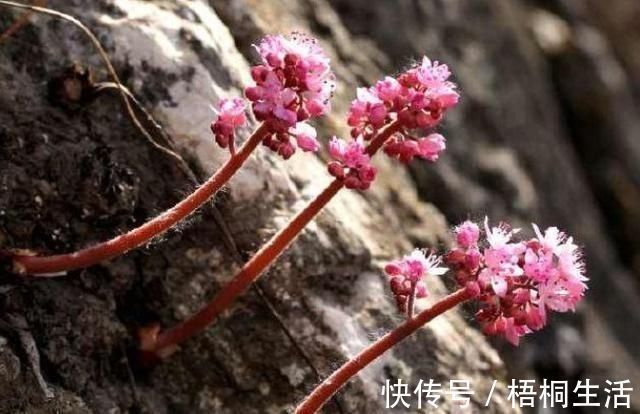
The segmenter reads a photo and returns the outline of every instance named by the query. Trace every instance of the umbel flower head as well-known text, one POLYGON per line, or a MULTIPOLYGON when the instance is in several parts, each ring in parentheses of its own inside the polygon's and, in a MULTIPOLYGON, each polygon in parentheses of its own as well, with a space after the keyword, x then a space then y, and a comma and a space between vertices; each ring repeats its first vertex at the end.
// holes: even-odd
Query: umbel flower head
POLYGON ((449 269, 440 266, 442 259, 432 252, 426 254, 424 250, 416 249, 411 253, 398 260, 392 261, 385 266, 385 272, 390 278, 390 286, 396 300, 396 304, 400 312, 407 313, 409 303, 412 296, 419 298, 427 297, 428 293, 423 278, 426 276, 438 276, 446 273, 449 269))
MULTIPOLYGON (((351 104, 347 120, 354 142, 349 143, 339 140, 333 145, 348 148, 362 148, 362 161, 366 155, 363 143, 369 141, 383 129, 395 122, 396 131, 385 141, 383 149, 386 154, 403 162, 407 163, 418 157, 434 162, 446 147, 446 140, 442 135, 432 131, 442 119, 446 111, 456 105, 459 99, 456 85, 448 80, 451 74, 447 66, 424 57, 422 63, 415 65, 395 78, 388 76, 369 88, 358 88, 356 98, 351 104)), ((329 166, 329 171, 333 176, 345 180, 345 184, 348 188, 367 189, 375 177, 375 169, 368 164, 368 160, 355 167, 348 165, 329 148, 334 161, 329 166)))
MULTIPOLYGON (((316 129, 305 121, 326 114, 330 108, 330 102, 336 86, 335 76, 330 68, 329 59, 319 45, 316 39, 300 33, 294 32, 288 36, 276 35, 265 36, 255 47, 261 59, 261 64, 251 67, 251 75, 256 85, 245 88, 245 96, 251 103, 252 110, 257 120, 263 122, 267 128, 267 133, 262 142, 267 147, 286 159, 290 158, 298 148, 307 152, 316 152, 319 148, 316 129)), ((233 150, 234 146, 235 130, 246 122, 244 111, 248 102, 243 99, 222 99, 216 107, 217 117, 211 126, 216 142, 223 148, 229 147, 233 150)))
POLYGON ((534 224, 535 237, 526 241, 514 241, 513 237, 519 231, 510 229, 506 224, 491 227, 485 218, 483 240, 479 226, 468 221, 455 228, 457 246, 445 255, 445 261, 455 273, 456 282, 474 296, 480 307, 475 316, 486 334, 501 335, 514 345, 518 344, 521 336, 540 329, 546 324, 549 311, 566 312, 574 309, 583 296, 587 288, 581 252, 572 239, 553 226, 543 232, 534 224))
POLYGON ((362 137, 365 141, 370 139, 382 128, 396 119, 403 127, 385 144, 384 151, 390 156, 406 163, 417 156, 430 161, 435 161, 446 147, 443 135, 432 133, 424 134, 425 131, 433 129, 441 120, 447 110, 458 103, 459 97, 455 84, 448 80, 451 74, 447 66, 431 60, 425 56, 420 64, 415 65, 397 77, 387 77, 369 88, 358 88, 356 99, 352 102, 348 117, 352 137, 362 137))
POLYGON ((315 129, 304 121, 324 115, 330 110, 330 104, 336 85, 335 77, 329 65, 330 61, 315 39, 302 33, 294 32, 287 36, 279 35, 265 36, 258 44, 254 46, 261 58, 261 64, 252 67, 251 76, 257 85, 246 88, 245 95, 252 103, 253 112, 257 119, 266 123, 272 133, 263 141, 266 146, 287 159, 299 148, 304 151, 317 151, 318 147, 315 129))

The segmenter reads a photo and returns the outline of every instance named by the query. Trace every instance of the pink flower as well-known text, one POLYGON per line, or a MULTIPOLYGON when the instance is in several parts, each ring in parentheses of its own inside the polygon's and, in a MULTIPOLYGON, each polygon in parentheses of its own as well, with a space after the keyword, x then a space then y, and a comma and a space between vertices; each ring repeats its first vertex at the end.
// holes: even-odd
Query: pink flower
POLYGON ((235 128, 242 126, 246 123, 245 111, 246 107, 246 100, 239 98, 231 98, 229 99, 221 99, 216 107, 216 111, 218 114, 218 121, 224 123, 228 124, 235 128))
POLYGON ((311 133, 310 127, 304 126, 305 133, 297 134, 298 124, 310 118, 319 117, 329 111, 331 99, 335 89, 335 76, 331 71, 329 59, 319 45, 316 39, 300 33, 294 32, 287 36, 277 35, 264 37, 258 44, 254 46, 261 58, 262 64, 253 67, 251 73, 256 85, 245 89, 245 95, 252 103, 253 112, 258 120, 265 123, 273 135, 264 140, 264 145, 286 158, 290 157, 296 151, 296 146, 287 140, 283 134, 289 132, 296 137, 298 147, 306 151, 316 151, 318 147, 315 133, 311 133))
POLYGON ((370 157, 366 154, 364 145, 362 140, 352 140, 347 145, 341 146, 344 148, 344 152, 340 154, 338 160, 342 160, 346 167, 353 168, 358 168, 364 165, 368 165, 370 161, 370 157))
POLYGON ((329 173, 335 177, 344 180, 344 183, 347 188, 364 190, 368 189, 375 178, 376 174, 376 170, 370 163, 370 157, 367 153, 362 139, 358 139, 347 142, 334 136, 329 143, 329 154, 335 161, 330 163, 328 167, 329 173))
POLYGON ((292 135, 296 137, 296 141, 299 148, 307 152, 315 152, 319 150, 319 145, 316 139, 317 135, 317 132, 315 128, 308 124, 303 122, 300 122, 294 127, 289 130, 292 135))
POLYGON ((384 147, 384 152, 389 156, 397 159, 404 163, 410 162, 415 156, 419 155, 420 151, 419 146, 417 141, 410 139, 405 140, 402 136, 397 134, 387 141, 384 147))
POLYGON ((297 112, 293 109, 293 105, 296 98, 296 94, 292 88, 285 88, 281 80, 272 72, 267 72, 261 85, 252 88, 248 88, 246 92, 247 98, 253 101, 253 110, 256 117, 259 121, 268 121, 274 131, 282 131, 292 126, 294 126, 298 118, 297 112))
POLYGON ((261 57, 264 65, 274 68, 281 68, 288 64, 303 62, 307 71, 326 71, 329 67, 329 59, 319 45, 317 40, 303 33, 297 32, 292 32, 289 36, 275 35, 267 35, 260 41, 258 45, 254 45, 261 57))
POLYGON ((379 130, 392 122, 400 123, 399 131, 390 138, 384 148, 386 154, 405 163, 417 156, 435 162, 446 147, 444 136, 437 134, 430 134, 423 138, 416 138, 411 130, 434 128, 441 120, 446 111, 457 104, 459 97, 455 84, 448 80, 451 74, 447 66, 424 57, 422 63, 413 67, 401 74, 397 78, 389 77, 377 82, 373 88, 358 88, 356 99, 352 102, 348 116, 348 123, 352 128, 351 133, 352 137, 361 137, 365 140, 371 139, 379 130))
POLYGON ((264 138, 263 143, 267 147, 281 156, 285 159, 289 159, 296 151, 297 147, 306 152, 314 152, 319 149, 319 145, 316 139, 317 133, 314 127, 304 122, 298 122, 295 126, 290 128, 285 132, 279 132, 264 138), (291 138, 296 139, 294 143, 291 138))
POLYGON ((445 110, 455 106, 459 101, 459 95, 454 84, 449 82, 446 83, 430 89, 430 91, 424 95, 437 105, 440 109, 445 110))
POLYGON ((236 129, 245 125, 246 121, 245 111, 246 107, 246 101, 240 98, 225 99, 220 100, 214 109, 218 117, 211 123, 211 129, 214 135, 216 141, 222 148, 226 148, 230 145, 232 145, 235 138, 235 133, 236 129))
POLYGON ((396 303, 400 312, 407 312, 408 299, 413 295, 418 298, 423 298, 428 295, 425 284, 422 279, 426 276, 438 276, 447 272, 448 268, 440 266, 442 258, 432 253, 426 256, 423 250, 417 249, 411 253, 398 260, 392 261, 385 266, 385 271, 390 278, 390 287, 396 299, 396 303))
POLYGON ((352 135, 354 138, 361 135, 367 137, 374 133, 380 127, 384 125, 388 112, 383 100, 379 98, 375 89, 357 88, 356 93, 358 98, 352 104, 347 121, 348 125, 353 126, 352 135))
POLYGON ((432 62, 428 57, 424 56, 423 59, 422 64, 414 69, 417 80, 424 86, 428 88, 436 87, 441 85, 447 81, 451 74, 447 65, 441 64, 437 61, 432 62))
POLYGON ((549 252, 545 253, 538 249, 527 248, 524 257, 524 264, 523 269, 525 274, 530 278, 538 282, 543 283, 554 277, 556 270, 553 260, 553 253, 549 252))
POLYGON ((553 226, 542 233, 537 226, 532 225, 537 237, 524 242, 511 240, 518 230, 512 230, 504 224, 492 228, 485 218, 484 241, 480 240, 477 227, 468 221, 455 228, 458 246, 445 255, 445 261, 455 272, 456 283, 467 290, 480 304, 476 317, 487 334, 504 336, 512 344, 517 345, 521 336, 540 329, 546 324, 548 311, 564 312, 574 310, 587 288, 580 251, 573 241, 553 226))
POLYGON ((478 275, 478 279, 481 283, 490 284, 495 294, 501 297, 505 296, 508 288, 508 278, 520 276, 525 272, 519 265, 520 254, 524 252, 524 246, 520 243, 511 243, 510 241, 513 234, 518 232, 519 230, 510 231, 506 226, 502 224, 497 227, 489 228, 488 217, 485 220, 485 231, 489 247, 485 249, 483 254, 485 267, 478 275))
POLYGON ((379 100, 382 101, 390 102, 397 98, 401 94, 402 90, 402 86, 394 77, 387 76, 384 80, 378 81, 375 86, 375 96, 379 97, 379 100))
POLYGON ((416 156, 426 159, 433 162, 437 160, 440 154, 445 148, 445 138, 439 134, 434 133, 424 138, 416 139, 408 139, 398 134, 391 138, 385 145, 384 152, 388 155, 399 160, 404 163, 408 163, 416 156))
POLYGON ((540 303, 552 310, 562 312, 575 309, 576 304, 581 300, 587 288, 586 283, 587 279, 584 275, 584 265, 581 260, 581 253, 579 249, 573 242, 573 238, 568 238, 555 227, 548 228, 543 235, 537 225, 533 224, 537 238, 529 242, 530 248, 527 252, 525 259, 525 272, 533 279, 540 283, 539 293, 540 303))
POLYGON ((423 158, 433 162, 437 160, 440 154, 446 147, 445 143, 445 139, 441 134, 433 133, 426 137, 422 138, 418 141, 419 155, 423 158))
POLYGON ((461 248, 468 249, 473 246, 476 246, 479 239, 480 230, 477 224, 468 220, 454 228, 454 232, 456 236, 456 242, 461 248))

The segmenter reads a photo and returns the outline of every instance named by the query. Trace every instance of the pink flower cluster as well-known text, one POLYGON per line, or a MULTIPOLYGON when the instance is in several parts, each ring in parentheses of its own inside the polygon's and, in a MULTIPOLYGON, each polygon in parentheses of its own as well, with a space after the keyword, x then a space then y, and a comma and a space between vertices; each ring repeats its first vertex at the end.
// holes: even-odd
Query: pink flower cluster
POLYGON ((409 163, 413 158, 417 156, 430 161, 434 162, 438 159, 441 152, 446 148, 445 139, 441 134, 433 133, 426 137, 413 139, 401 139, 397 136, 392 137, 387 143, 384 148, 384 152, 391 157, 395 158, 404 163, 409 163))
POLYGON ((401 124, 402 129, 390 138, 384 149, 388 155, 407 163, 417 156, 434 162, 445 148, 445 140, 442 135, 432 134, 422 137, 415 136, 411 131, 430 129, 436 126, 442 118, 446 110, 456 105, 459 99, 455 84, 448 80, 451 74, 447 66, 424 57, 422 63, 414 66, 397 77, 387 77, 370 88, 358 88, 357 98, 352 102, 348 117, 352 137, 361 137, 365 140, 369 140, 383 127, 396 120, 401 124))
POLYGON ((370 157, 367 153, 362 139, 358 139, 347 142, 337 137, 333 137, 329 144, 329 154, 335 161, 330 162, 328 166, 329 173, 335 177, 343 180, 346 188, 364 190, 368 189, 375 178, 376 174, 376 170, 370 163, 370 157))
POLYGON ((253 112, 257 119, 266 123, 272 133, 264 141, 265 145, 286 159, 295 153, 296 146, 305 151, 317 151, 318 147, 315 129, 304 121, 325 114, 330 108, 330 101, 336 86, 335 77, 329 65, 329 59, 320 47, 315 39, 300 33, 295 32, 288 36, 277 35, 264 37, 256 47, 263 63, 251 68, 251 76, 257 85, 246 88, 245 95, 252 103, 253 112), (296 144, 289 138, 295 138, 296 144))
POLYGON ((572 239, 554 227, 550 227, 543 234, 534 223, 536 237, 526 241, 511 241, 518 230, 511 230, 504 224, 491 228, 485 218, 484 234, 486 241, 480 242, 481 231, 475 223, 468 221, 455 228, 457 244, 445 257, 445 261, 455 272, 456 282, 467 289, 478 301, 481 307, 475 315, 486 333, 492 335, 502 335, 512 344, 517 345, 521 336, 540 329, 547 323, 547 311, 566 312, 575 308, 587 289, 580 249, 574 244, 572 239))
POLYGON ((218 145, 223 148, 231 147, 232 153, 234 146, 236 129, 245 125, 246 121, 245 111, 246 107, 246 102, 240 98, 232 98, 228 99, 221 99, 214 109, 217 115, 216 119, 212 122, 211 127, 215 139, 218 145))
POLYGON ((398 309, 401 313, 409 313, 408 307, 412 297, 419 298, 423 298, 428 295, 424 281, 422 280, 425 275, 439 276, 447 272, 447 268, 439 266, 442 258, 432 253, 427 256, 423 250, 416 249, 410 254, 403 257, 402 259, 390 262, 385 267, 385 272, 390 278, 390 287, 394 295, 398 309))

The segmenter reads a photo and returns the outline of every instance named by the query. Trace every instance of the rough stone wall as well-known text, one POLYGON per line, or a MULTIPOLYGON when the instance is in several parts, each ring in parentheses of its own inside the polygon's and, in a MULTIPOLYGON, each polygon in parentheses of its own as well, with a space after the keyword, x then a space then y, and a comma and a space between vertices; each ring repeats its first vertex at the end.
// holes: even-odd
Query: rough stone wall
MULTIPOLYGON (((282 412, 292 407, 318 379, 255 293, 249 293, 208 332, 190 342, 173 359, 149 372, 134 371, 135 386, 129 377, 125 351, 135 327, 156 319, 170 324, 196 310, 237 268, 210 206, 184 226, 145 249, 58 280, 20 281, 5 275, 4 313, 24 315, 41 351, 44 378, 54 387, 56 401, 38 402, 37 394, 26 396, 16 392, 3 402, 3 409, 53 412, 69 402, 67 391, 74 395, 75 409, 102 413, 141 410, 149 412, 282 412)), ((50 98, 47 84, 74 61, 91 68, 97 81, 107 78, 91 47, 73 26, 39 16, 3 47, 3 161, 2 230, 4 245, 64 252, 122 232, 174 203, 194 185, 172 160, 150 147, 124 116, 116 93, 105 93, 69 108, 50 98), (28 63, 43 62, 36 70, 28 63)), ((408 174, 399 171, 386 179, 372 196, 346 192, 338 197, 264 279, 262 287, 321 376, 398 322, 377 263, 410 248, 411 244, 432 245, 445 240, 447 227, 441 215, 431 206, 418 202, 408 174)), ((213 9, 201 2, 155 3, 130 0, 99 3, 87 9, 79 2, 51 2, 51 6, 78 16, 99 34, 127 85, 142 99, 202 179, 225 159, 211 140, 208 127, 212 114, 208 106, 223 94, 237 94, 247 79, 247 63, 213 9)), ((505 374, 496 353, 455 311, 400 346, 353 382, 338 396, 343 412, 380 411, 379 386, 390 374, 407 379, 465 377, 486 394, 492 377, 505 374)), ((321 161, 300 156, 286 164, 261 150, 231 183, 228 190, 217 199, 218 208, 240 251, 246 256, 328 182, 321 161)), ((24 363, 20 374, 6 376, 7 389, 18 391, 31 377, 24 363)), ((21 348, 6 345, 3 349, 12 362, 21 348)), ((497 391, 497 406, 504 405, 504 388, 497 391)), ((347 68, 341 68, 341 76, 356 82, 347 68)), ((433 290, 443 294, 444 288, 435 280, 433 290)))
MULTIPOLYGON (((176 1, 100 0, 94 2, 51 0, 49 6, 79 17, 100 36, 125 83, 158 120, 199 181, 204 179, 225 160, 209 134, 210 104, 223 95, 240 94, 253 58, 250 45, 263 33, 304 29, 319 37, 332 56, 340 84, 332 116, 322 122, 322 135, 345 134, 342 119, 356 85, 370 83, 425 53, 451 64, 464 95, 462 106, 451 113, 443 127, 450 149, 437 165, 417 163, 408 170, 379 157, 380 175, 372 192, 342 192, 260 282, 260 286, 314 366, 323 376, 399 321, 379 268, 381 262, 416 246, 446 246, 448 223, 487 213, 525 226, 531 220, 565 227, 585 246, 592 284, 588 304, 577 316, 563 318, 516 352, 496 343, 511 370, 507 373, 498 354, 473 327, 463 312, 454 312, 432 323, 351 382, 337 397, 342 412, 384 412, 378 388, 386 378, 400 377, 414 384, 420 378, 472 380, 479 408, 494 379, 594 375, 630 378, 639 385, 637 343, 640 321, 634 240, 634 195, 638 187, 633 137, 638 117, 631 108, 638 98, 638 61, 624 31, 615 25, 616 13, 639 9, 630 1, 602 12, 597 1, 335 0, 244 0, 176 1)), ((4 339, 0 344, 0 412, 286 413, 318 380, 312 368, 285 334, 260 295, 251 290, 206 333, 186 344, 176 356, 152 371, 139 370, 126 356, 136 327, 155 319, 169 325, 199 308, 237 268, 233 243, 244 260, 328 181, 321 160, 300 154, 285 163, 260 149, 224 192, 176 231, 125 257, 55 280, 23 281, 4 273, 0 277, 1 315, 24 316, 41 354, 43 375, 57 397, 44 402, 10 317, 0 325, 4 339), (219 225, 221 216, 233 242, 219 225)), ((72 105, 62 103, 51 90, 52 81, 74 62, 91 69, 96 81, 110 80, 88 40, 70 24, 38 15, 0 48, 0 245, 64 252, 122 233, 175 203, 195 185, 189 172, 152 147, 130 123, 115 92, 107 91, 72 105)), ((498 387, 490 410, 511 413, 504 387, 498 387)), ((0 8, 0 28, 8 26, 17 14, 0 8)), ((435 297, 447 289, 437 280, 430 281, 435 297)), ((341 412, 333 402, 325 412, 341 412)))

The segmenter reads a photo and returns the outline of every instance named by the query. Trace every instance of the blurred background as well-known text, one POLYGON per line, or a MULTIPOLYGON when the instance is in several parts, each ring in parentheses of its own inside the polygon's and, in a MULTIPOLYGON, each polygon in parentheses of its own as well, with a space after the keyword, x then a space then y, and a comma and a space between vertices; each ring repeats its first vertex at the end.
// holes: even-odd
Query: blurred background
POLYGON ((407 0, 393 1, 341 0, 290 2, 282 1, 222 1, 212 2, 229 26, 237 29, 236 40, 246 48, 251 37, 250 20, 259 27, 297 27, 302 22, 333 45, 357 84, 369 84, 380 74, 398 71, 423 54, 449 64, 462 91, 462 104, 442 127, 448 139, 448 154, 434 166, 413 162, 409 170, 421 199, 433 204, 453 223, 485 216, 506 219, 525 229, 533 221, 543 225, 557 225, 576 237, 584 249, 590 280, 588 303, 575 315, 561 317, 544 332, 527 339, 517 350, 495 342, 513 378, 568 379, 590 378, 603 384, 606 378, 630 379, 634 385, 640 382, 640 49, 640 2, 633 0, 548 0, 534 1, 518 0, 476 1, 454 0, 407 0))
MULTIPOLYGON (((186 46, 225 91, 246 82, 234 59, 256 60, 251 46, 262 34, 303 30, 317 36, 331 55, 340 84, 332 116, 322 122, 322 135, 345 134, 342 119, 357 86, 369 85, 386 74, 399 71, 424 55, 449 64, 462 93, 461 103, 448 117, 441 128, 449 149, 436 164, 414 162, 405 173, 383 160, 377 165, 387 175, 398 174, 397 180, 385 178, 375 194, 347 200, 345 206, 368 205, 398 233, 377 236, 383 241, 397 234, 404 241, 381 253, 365 241, 345 256, 317 257, 318 273, 342 276, 347 271, 337 265, 347 259, 363 266, 402 247, 447 244, 446 227, 468 218, 480 220, 487 214, 495 220, 506 220, 530 233, 530 222, 564 229, 584 247, 590 286, 585 304, 574 315, 558 315, 543 332, 527 337, 517 349, 495 340, 491 344, 505 362, 506 372, 488 356, 492 368, 477 377, 575 381, 587 378, 603 386, 606 380, 632 380, 634 413, 640 406, 640 118, 640 0, 319 0, 101 1, 89 4, 50 0, 47 6, 79 15, 99 34, 127 84, 147 107, 180 106, 170 86, 179 81, 191 82, 202 74, 185 66, 186 46), (155 39, 164 49, 126 48, 145 36, 155 39), (200 24, 206 29, 214 46, 198 44, 200 24), (176 66, 174 73, 154 69, 164 58, 176 66), (409 201, 397 187, 412 186, 409 201), (132 57, 150 50, 140 62, 132 57), (397 214, 385 206, 398 206, 397 214)), ((172 277, 190 277, 205 265, 176 264, 170 273, 170 249, 198 247, 204 241, 223 250, 213 227, 196 221, 179 240, 97 271, 99 282, 66 282, 45 287, 18 284, 2 303, 12 312, 30 306, 25 318, 35 325, 36 341, 43 347, 46 372, 54 383, 83 397, 93 412, 105 412, 111 404, 122 412, 134 412, 125 374, 116 362, 115 338, 127 337, 131 325, 149 317, 175 318, 181 313, 161 309, 182 299, 167 292, 177 285, 172 277), (100 382, 95 354, 85 356, 78 341, 67 344, 80 356, 67 366, 55 347, 54 325, 63 337, 69 330, 54 318, 42 323, 42 315, 69 306, 49 298, 63 291, 83 295, 98 288, 106 295, 105 320, 115 313, 121 324, 88 344, 107 355, 105 382, 100 382), (89 360, 92 372, 80 385, 71 377, 89 360), (112 275, 135 275, 137 283, 107 281, 112 275)), ((36 95, 57 71, 81 57, 95 68, 101 66, 81 36, 57 22, 38 17, 0 44, 4 113, 0 147, 19 135, 29 141, 29 119, 39 120, 35 128, 47 128, 51 120, 94 141, 96 134, 117 150, 121 138, 111 138, 109 115, 119 108, 116 97, 92 115, 35 109, 35 114, 8 114, 20 81, 33 84, 36 95), (64 38, 59 49, 43 39, 54 35, 64 38)), ((240 350, 248 367, 242 376, 233 371, 243 362, 225 368, 226 354, 213 356, 215 372, 204 375, 215 398, 190 396, 196 385, 188 381, 179 392, 161 384, 161 378, 183 378, 199 364, 186 353, 172 367, 138 381, 142 396, 156 402, 150 412, 244 412, 231 396, 240 388, 252 402, 258 385, 241 386, 245 374, 278 379, 277 369, 252 352, 240 350), (197 405, 202 401, 220 401, 220 405, 197 405)), ((173 183, 188 187, 174 167, 163 168, 151 154, 140 159, 101 153, 107 159, 99 165, 117 170, 116 178, 137 190, 116 192, 104 200, 83 200, 97 210, 94 230, 103 236, 131 225, 131 217, 141 221, 158 210, 173 183), (161 170, 163 184, 137 189, 148 176, 161 170)), ((87 227, 66 228, 57 241, 44 236, 62 218, 46 215, 36 227, 37 217, 29 212, 33 203, 5 190, 2 208, 22 209, 20 219, 30 231, 17 230, 7 216, 2 217, 0 239, 4 245, 61 249, 90 240, 87 227)), ((242 248, 255 249, 255 212, 232 197, 220 206, 242 248)), ((327 412, 390 412, 364 398, 366 386, 356 385, 346 391, 342 408, 328 407, 327 412)), ((312 375, 277 391, 270 403, 247 412, 286 412, 280 403, 315 383, 312 375)), ((253 323, 261 321, 255 300, 249 300, 235 317, 237 333, 254 338, 253 323)), ((327 350, 308 348, 325 372, 341 354, 326 343, 327 350)), ((32 170, 37 168, 7 145, 2 151, 5 162, 32 170)), ((290 194, 282 201, 267 197, 263 203, 285 212, 298 196, 290 194)), ((170 132, 189 123, 168 113, 158 116, 170 132)), ((177 146, 193 166, 202 154, 178 139, 177 146)), ((216 331, 219 337, 204 345, 235 347, 228 331, 216 331)), ((301 287, 325 294, 331 289, 309 276, 301 287)), ((0 8, 0 30, 7 27, 20 15, 0 8)), ((283 299, 280 312, 295 319, 300 309, 283 299)), ((266 355, 274 344, 287 340, 263 333, 266 355)), ((338 234, 332 248, 357 239, 338 234)), ((576 407, 556 412, 613 412, 604 408, 587 411, 576 407)), ((298 164, 285 173, 294 177, 307 167, 298 164)), ((488 408, 495 412, 510 412, 509 403, 488 408)), ((274 281, 267 289, 278 299, 280 285, 274 281)), ((127 127, 117 125, 118 137, 133 133, 127 127)), ((83 180, 63 171, 58 175, 72 182, 83 180)), ((465 345, 485 350, 480 338, 465 345)), ((402 356, 414 360, 415 343, 402 356)), ((56 209, 69 208, 59 197, 56 209)), ((39 108, 42 102, 18 101, 39 108)), ((446 342, 435 342, 433 347, 446 348, 446 342)), ((204 293, 188 296, 195 301, 204 293)), ((461 321, 458 330, 469 329, 461 321)), ((473 326, 470 315, 462 317, 473 326)))

